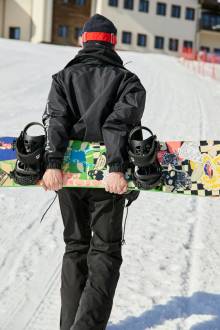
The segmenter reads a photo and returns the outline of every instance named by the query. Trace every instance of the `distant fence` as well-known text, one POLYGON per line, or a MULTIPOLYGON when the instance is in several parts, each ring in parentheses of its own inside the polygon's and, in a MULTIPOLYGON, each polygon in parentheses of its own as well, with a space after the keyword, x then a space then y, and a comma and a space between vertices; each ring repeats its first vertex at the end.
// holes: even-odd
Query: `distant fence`
POLYGON ((204 76, 208 76, 214 79, 216 79, 220 80, 220 55, 217 55, 212 53, 208 53, 204 50, 198 51, 194 51, 193 49, 189 48, 183 48, 181 52, 181 61, 185 66, 189 68, 195 72, 204 76))

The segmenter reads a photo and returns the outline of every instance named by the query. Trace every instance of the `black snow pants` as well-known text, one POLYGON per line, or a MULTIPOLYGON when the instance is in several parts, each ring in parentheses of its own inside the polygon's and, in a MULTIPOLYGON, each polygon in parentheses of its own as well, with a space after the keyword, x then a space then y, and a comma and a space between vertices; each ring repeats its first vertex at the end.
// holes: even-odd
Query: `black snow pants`
POLYGON ((64 225, 64 239, 66 246, 65 253, 63 259, 61 279, 61 303, 60 330, 105 330, 112 308, 115 291, 120 274, 119 270, 122 263, 121 246, 123 213, 125 201, 124 195, 111 194, 103 189, 67 188, 62 188, 58 193, 60 207, 64 225))

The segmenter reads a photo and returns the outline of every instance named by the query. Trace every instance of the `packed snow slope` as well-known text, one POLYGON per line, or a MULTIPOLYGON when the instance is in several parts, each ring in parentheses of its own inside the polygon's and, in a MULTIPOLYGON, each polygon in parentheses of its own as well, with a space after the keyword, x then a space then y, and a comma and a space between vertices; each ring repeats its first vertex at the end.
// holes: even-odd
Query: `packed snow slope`
MULTIPOLYGON (((123 247, 123 263, 108 330, 143 330, 147 329, 164 330, 220 330, 220 200, 156 193, 144 192, 130 208, 126 231, 126 243, 123 247)), ((39 222, 43 213, 54 196, 54 192, 45 192, 39 188, 0 189, 0 330, 59 330, 60 291, 60 271, 64 246, 62 239, 62 221, 57 200, 41 224, 39 222)), ((181 64, 178 59, 161 55, 119 52, 127 67, 139 76, 147 91, 146 107, 142 123, 151 128, 161 140, 179 139, 196 140, 212 138, 220 140, 220 84, 213 80, 196 75, 181 64)), ((41 120, 51 82, 51 75, 61 69, 80 49, 50 45, 35 45, 27 43, 0 39, 0 136, 17 135, 27 122, 41 120)))

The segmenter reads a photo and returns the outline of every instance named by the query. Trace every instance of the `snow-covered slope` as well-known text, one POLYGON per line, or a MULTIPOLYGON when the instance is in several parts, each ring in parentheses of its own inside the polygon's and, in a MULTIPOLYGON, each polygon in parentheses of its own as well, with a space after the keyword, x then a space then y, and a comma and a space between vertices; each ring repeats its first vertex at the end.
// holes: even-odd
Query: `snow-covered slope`
MULTIPOLYGON (((142 194, 136 203, 130 207, 126 230, 126 243, 123 247, 123 264, 108 330, 143 330, 147 329, 164 330, 216 330, 220 329, 220 224, 219 220, 220 208, 220 199, 203 199, 146 192, 142 194)), ((60 270, 64 245, 62 241, 62 222, 57 201, 40 225, 40 218, 54 194, 36 188, 20 189, 0 189, 0 330, 58 330, 60 302, 59 296, 60 280, 60 270)), ((153 129, 160 139, 183 139, 220 138, 220 84, 213 80, 201 77, 188 70, 175 58, 161 55, 121 52, 120 54, 130 70, 135 71, 148 91, 143 123, 153 129)), ((40 121, 43 112, 51 82, 51 75, 61 69, 77 52, 76 48, 47 45, 33 45, 27 43, 0 39, 0 135, 17 135, 26 123, 33 120, 40 121)))

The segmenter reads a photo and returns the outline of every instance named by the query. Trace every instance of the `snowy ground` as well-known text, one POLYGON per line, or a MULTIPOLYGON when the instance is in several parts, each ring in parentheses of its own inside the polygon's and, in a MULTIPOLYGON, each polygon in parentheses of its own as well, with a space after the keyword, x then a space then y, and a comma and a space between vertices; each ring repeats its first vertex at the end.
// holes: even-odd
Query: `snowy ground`
MULTIPOLYGON (((220 330, 220 199, 204 199, 153 193, 143 193, 136 203, 130 208, 126 232, 126 244, 123 248, 123 263, 108 330, 220 330)), ((57 201, 40 225, 40 218, 54 194, 37 188, 27 189, 0 189, 0 330, 58 330, 60 302, 59 296, 60 280, 60 268, 64 246, 62 242, 62 222, 57 201)), ((139 75, 148 92, 145 112, 143 122, 154 130, 160 139, 220 139, 220 84, 213 80, 196 75, 185 67, 175 58, 160 55, 120 52, 128 68, 139 75)), ((62 68, 65 64, 79 49, 47 45, 33 45, 26 43, 0 39, 0 124, 1 136, 18 134, 25 124, 33 120, 40 121, 51 82, 51 75, 62 68)))

